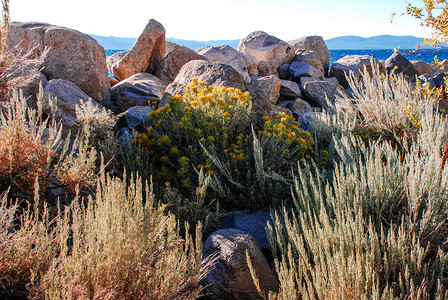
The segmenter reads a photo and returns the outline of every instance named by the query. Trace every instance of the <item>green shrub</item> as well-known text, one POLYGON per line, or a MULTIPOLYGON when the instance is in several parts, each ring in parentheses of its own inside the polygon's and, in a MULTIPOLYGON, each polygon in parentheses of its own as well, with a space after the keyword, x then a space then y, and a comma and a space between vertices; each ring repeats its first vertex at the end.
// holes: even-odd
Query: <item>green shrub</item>
POLYGON ((291 168, 299 160, 317 159, 314 149, 314 143, 310 134, 299 129, 292 117, 282 115, 276 119, 265 119, 263 130, 257 133, 252 132, 249 117, 251 109, 251 99, 248 92, 244 93, 234 88, 218 87, 207 87, 195 79, 183 96, 175 95, 166 106, 151 113, 151 125, 146 132, 135 138, 134 145, 147 152, 150 160, 146 169, 153 169, 155 181, 168 182, 184 195, 194 195, 198 180, 198 175, 201 168, 210 178, 210 186, 221 201, 221 206, 226 209, 243 208, 255 208, 272 204, 274 200, 282 200, 289 195, 289 187, 292 183, 290 174, 291 168))
MULTIPOLYGON (((325 116, 336 124, 330 143, 333 147, 332 172, 328 175, 314 168, 300 168, 295 179, 294 210, 283 209, 273 213, 274 223, 269 226, 268 231, 282 288, 277 298, 283 299, 448 299, 448 248, 446 244, 446 222, 448 215, 448 175, 441 152, 448 136, 448 121, 432 109, 432 104, 411 94, 404 94, 390 86, 375 91, 370 81, 364 81, 364 86, 360 87, 354 103, 345 98, 336 103, 337 110, 327 112, 325 116), (379 140, 377 132, 393 132, 398 129, 408 136, 379 140), (362 135, 350 134, 364 124, 367 133, 372 136, 368 143, 361 143, 362 135), (396 108, 395 112, 380 112, 389 106, 396 108), (411 115, 418 116, 418 127, 412 120, 411 115), (409 112, 406 103, 414 103, 409 112), (406 147, 396 148, 398 142, 406 147), (374 99, 370 97, 374 94, 379 96, 374 99)), ((370 79, 378 83, 383 81, 377 79, 370 79)))

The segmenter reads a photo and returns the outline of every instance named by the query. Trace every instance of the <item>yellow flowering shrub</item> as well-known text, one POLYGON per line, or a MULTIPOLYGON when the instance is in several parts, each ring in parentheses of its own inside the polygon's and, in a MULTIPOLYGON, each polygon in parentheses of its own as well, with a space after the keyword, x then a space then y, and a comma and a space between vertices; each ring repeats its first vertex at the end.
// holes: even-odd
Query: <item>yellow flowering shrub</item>
POLYGON ((248 92, 244 93, 237 89, 226 87, 209 87, 195 79, 183 95, 177 95, 171 98, 167 105, 150 113, 151 123, 146 132, 135 138, 135 143, 151 157, 148 168, 154 170, 153 178, 163 184, 167 182, 188 197, 193 195, 198 183, 198 175, 200 170, 211 177, 211 186, 215 196, 226 201, 219 201, 222 208, 251 208, 269 205, 274 197, 289 197, 289 181, 291 168, 301 159, 316 159, 313 140, 310 133, 299 130, 299 124, 293 118, 283 115, 276 119, 264 119, 264 129, 257 133, 251 131, 249 116, 252 106, 252 100, 248 92), (263 187, 257 184, 257 178, 262 174, 256 164, 254 145, 255 140, 260 142, 262 150, 260 154, 264 161, 263 174, 279 173, 284 178, 275 184, 263 181, 263 187), (275 194, 268 197, 269 192, 275 194), (275 189, 272 185, 276 185, 280 183, 275 189))

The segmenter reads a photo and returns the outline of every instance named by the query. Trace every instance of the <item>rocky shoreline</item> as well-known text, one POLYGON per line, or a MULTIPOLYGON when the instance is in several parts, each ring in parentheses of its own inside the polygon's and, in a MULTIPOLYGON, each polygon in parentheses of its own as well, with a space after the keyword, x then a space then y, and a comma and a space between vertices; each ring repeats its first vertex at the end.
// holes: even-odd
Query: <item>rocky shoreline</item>
MULTIPOLYGON (((418 80, 432 87, 443 87, 445 73, 448 69, 448 62, 444 61, 438 66, 418 61, 409 61, 397 52, 384 61, 378 61, 367 55, 350 55, 340 59, 330 66, 330 54, 322 38, 318 36, 309 36, 286 42, 261 31, 252 32, 241 41, 237 50, 226 45, 200 48, 194 51, 186 47, 166 42, 164 26, 155 20, 150 20, 133 47, 129 50, 106 57, 104 49, 92 38, 74 30, 43 23, 12 23, 10 27, 9 47, 19 58, 8 72, 8 83, 11 90, 20 89, 31 107, 36 107, 36 95, 43 86, 44 100, 43 111, 51 115, 50 99, 56 99, 59 114, 54 118, 63 124, 65 134, 77 131, 76 106, 91 99, 95 107, 109 109, 110 114, 123 115, 117 130, 127 134, 132 129, 143 130, 151 111, 165 106, 173 95, 183 94, 194 77, 208 85, 233 87, 249 92, 252 98, 253 123, 266 116, 273 118, 281 113, 292 115, 300 122, 303 129, 308 129, 317 115, 339 96, 351 92, 346 77, 351 72, 356 79, 360 77, 363 70, 371 72, 374 67, 385 73, 393 71, 411 81, 418 80), (108 71, 114 76, 115 80, 108 78, 108 71)), ((219 252, 218 262, 203 284, 209 285, 210 299, 221 299, 232 296, 236 299, 257 299, 259 296, 246 267, 246 250, 250 248, 250 256, 255 257, 254 264, 263 290, 276 290, 278 282, 257 244, 267 245, 264 227, 269 217, 268 212, 255 214, 228 215, 224 220, 226 230, 221 230, 211 235, 204 244, 205 257, 219 252)))

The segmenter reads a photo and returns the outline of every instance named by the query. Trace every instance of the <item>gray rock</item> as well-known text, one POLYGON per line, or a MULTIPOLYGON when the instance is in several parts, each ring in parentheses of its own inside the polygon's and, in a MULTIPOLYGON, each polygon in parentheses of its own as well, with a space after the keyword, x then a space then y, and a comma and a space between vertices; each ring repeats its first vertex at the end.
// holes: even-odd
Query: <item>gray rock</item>
POLYGON ((306 113, 299 114, 297 118, 297 121, 301 124, 300 127, 303 130, 309 130, 313 124, 319 117, 322 113, 320 112, 304 112, 306 113))
POLYGON ((40 61, 42 67, 41 72, 45 75, 48 80, 55 79, 63 79, 71 81, 78 86, 90 97, 101 103, 105 103, 110 101, 110 83, 108 77, 106 62, 106 55, 104 49, 100 46, 96 40, 80 32, 74 30, 43 23, 16 23, 12 22, 10 28, 8 46, 15 52, 20 54, 22 59, 36 59, 40 61))
POLYGON ((281 80, 280 96, 284 99, 294 99, 300 97, 302 97, 302 93, 300 88, 298 84, 295 82, 287 80, 281 80))
MULTIPOLYGON (((77 120, 76 113, 76 106, 90 100, 91 98, 72 82, 64 79, 54 79, 49 81, 49 82, 44 89, 43 106, 43 111, 49 115, 52 113, 50 103, 50 98, 55 99, 56 100, 57 110, 54 116, 55 120, 62 123, 63 128, 63 134, 67 135, 70 129, 74 135, 78 129, 76 125, 77 120)), ((101 109, 103 108, 103 106, 92 100, 93 105, 101 109)))
POLYGON ((295 49, 302 49, 311 50, 315 52, 321 61, 324 69, 325 76, 328 76, 329 65, 330 59, 330 54, 328 49, 322 37, 320 36, 308 36, 287 42, 295 49))
POLYGON ((280 66, 277 70, 278 74, 279 74, 279 78, 283 80, 288 80, 292 79, 290 75, 289 68, 290 70, 290 64, 288 63, 289 64, 284 64, 280 66))
POLYGON ((198 54, 194 51, 184 46, 174 44, 170 43, 172 48, 171 50, 162 61, 160 69, 157 71, 156 76, 159 78, 167 85, 174 81, 180 70, 185 64, 191 61, 196 60, 208 60, 203 56, 198 54))
POLYGON ((160 102, 162 98, 165 87, 165 84, 159 79, 153 75, 146 73, 138 73, 124 80, 117 84, 112 88, 111 95, 112 102, 118 107, 119 111, 125 111, 134 106, 148 106, 150 101, 160 102))
POLYGON ((135 43, 130 50, 123 54, 118 55, 120 59, 115 58, 109 59, 108 66, 109 70, 117 80, 121 81, 138 73, 145 73, 156 74, 161 67, 161 62, 166 53, 165 29, 162 24, 152 19, 151 19, 135 43))
POLYGON ((221 229, 210 235, 205 242, 203 248, 203 259, 216 255, 216 261, 204 279, 201 284, 204 288, 205 299, 227 299, 238 300, 263 299, 259 294, 254 283, 247 263, 246 252, 247 251, 257 276, 259 280, 261 291, 267 293, 270 291, 277 292, 279 287, 279 283, 275 275, 267 262, 255 240, 251 235, 243 231, 235 229, 221 229))
POLYGON ((345 93, 337 86, 331 83, 324 81, 312 81, 304 84, 304 88, 303 91, 307 97, 308 97, 317 104, 321 107, 327 107, 327 100, 334 104, 336 97, 343 95, 345 93))
POLYGON ((313 110, 310 104, 304 100, 300 98, 298 98, 291 104, 290 109, 293 113, 294 113, 298 115, 308 112, 312 112, 313 110))
POLYGON ((250 78, 247 67, 247 61, 244 55, 238 52, 238 51, 227 45, 220 45, 222 46, 207 47, 203 47, 196 50, 196 53, 205 57, 210 61, 214 61, 219 63, 226 64, 232 67, 242 75, 246 82, 250 82, 250 78))
POLYGON ((279 77, 278 70, 277 72, 277 67, 273 62, 269 61, 259 61, 258 64, 257 71, 258 69, 258 76, 267 76, 274 75, 278 77, 279 77))
POLYGON ((148 123, 150 119, 149 114, 153 111, 152 107, 148 106, 135 106, 130 108, 129 108, 126 113, 125 117, 128 128, 140 128, 138 127, 144 128, 147 123, 148 123))
POLYGON ((321 71, 316 68, 305 62, 301 62, 293 61, 290 66, 290 73, 292 78, 294 82, 300 83, 300 79, 301 77, 305 77, 322 78, 322 74, 321 71))
POLYGON ((298 49, 295 53, 295 57, 294 57, 293 61, 301 62, 305 62, 316 68, 320 70, 322 74, 321 77, 324 77, 325 74, 324 69, 322 63, 320 59, 317 55, 315 51, 311 50, 302 49, 298 49))
POLYGON ((433 81, 436 87, 444 87, 445 85, 445 77, 448 76, 444 73, 442 73, 432 78, 433 81))
POLYGON ((418 76, 419 81, 420 79, 421 84, 426 85, 424 84, 429 84, 429 88, 433 89, 436 85, 434 79, 430 77, 426 72, 425 74, 418 76))
POLYGON ((335 62, 331 67, 330 76, 336 77, 340 85, 341 85, 345 88, 348 88, 349 84, 346 77, 351 73, 358 79, 362 76, 362 72, 365 70, 371 74, 372 72, 372 63, 382 71, 383 69, 381 64, 375 59, 371 56, 367 55, 347 55, 340 59, 335 62))
POLYGON ((277 77, 273 75, 271 76, 263 77, 254 79, 252 83, 250 84, 249 89, 252 99, 252 109, 250 119, 251 119, 251 123, 257 126, 262 122, 262 118, 266 116, 270 116, 271 104, 276 104, 280 96, 281 80, 277 77))
POLYGON ((386 69, 388 73, 393 72, 391 71, 395 69, 395 74, 403 74, 403 75, 407 80, 411 81, 415 81, 416 72, 415 71, 413 66, 411 62, 404 57, 399 53, 394 53, 386 60, 385 65, 386 69))
POLYGON ((168 98, 178 94, 183 95, 187 86, 191 84, 193 79, 196 78, 200 81, 202 81, 208 86, 219 86, 234 87, 243 91, 247 90, 245 81, 242 75, 233 68, 227 65, 214 62, 199 60, 189 62, 182 67, 173 83, 167 86, 159 107, 162 107, 167 104, 168 98))
POLYGON ((294 52, 289 44, 281 40, 262 31, 256 31, 251 33, 246 37, 241 40, 238 47, 238 51, 255 57, 258 62, 263 61, 269 61, 273 62, 276 68, 285 63, 289 63, 294 56, 294 52))

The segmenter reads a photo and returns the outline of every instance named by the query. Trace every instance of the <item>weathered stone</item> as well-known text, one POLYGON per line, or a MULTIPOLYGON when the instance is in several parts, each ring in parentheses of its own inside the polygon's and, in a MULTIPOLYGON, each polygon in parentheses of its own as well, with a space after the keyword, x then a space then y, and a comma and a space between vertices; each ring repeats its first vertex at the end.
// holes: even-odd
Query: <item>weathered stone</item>
POLYGON ((201 283, 204 287, 205 299, 231 299, 238 300, 263 299, 259 294, 255 285, 253 282, 247 262, 246 251, 255 270, 256 276, 258 277, 261 291, 266 294, 270 291, 274 292, 278 292, 279 283, 277 279, 262 253, 255 240, 251 235, 243 231, 235 229, 222 229, 215 232, 205 241, 203 249, 203 255, 204 259, 216 255, 216 260, 204 279, 201 283))
POLYGON ((284 64, 280 66, 277 70, 278 74, 279 74, 279 78, 283 80, 290 80, 292 79, 290 75, 289 68, 290 70, 290 64, 288 63, 289 64, 284 64))
POLYGON ((241 40, 238 47, 238 51, 243 53, 248 54, 256 58, 258 62, 263 61, 270 61, 274 63, 276 68, 285 63, 290 63, 294 55, 294 52, 289 44, 281 40, 262 31, 256 31, 251 33, 246 37, 241 40))
POLYGON ((252 109, 250 117, 251 123, 257 127, 262 121, 263 117, 270 115, 271 104, 276 104, 279 98, 280 94, 281 82, 279 78, 273 75, 271 76, 256 78, 254 76, 252 82, 248 88, 252 98, 252 109))
POLYGON ((22 60, 14 63, 11 67, 7 69, 5 74, 7 82, 8 87, 11 95, 17 90, 18 91, 20 90, 23 96, 26 100, 28 106, 34 109, 37 109, 37 97, 41 85, 43 89, 48 83, 48 81, 44 74, 41 73, 38 69, 32 62, 30 63, 26 60, 22 60))
POLYGON ((411 81, 415 81, 415 77, 416 73, 411 62, 401 55, 399 52, 393 54, 386 60, 385 65, 386 69, 388 73, 392 72, 393 69, 396 75, 397 74, 403 74, 403 75, 407 80, 411 81))
POLYGON ((300 97, 302 97, 302 93, 300 88, 298 84, 295 82, 287 80, 281 80, 280 96, 284 99, 294 99, 300 97))
POLYGON ((161 62, 166 53, 165 29, 162 24, 152 19, 151 19, 131 49, 109 60, 108 66, 111 73, 117 80, 121 81, 138 73, 146 73, 155 74, 161 67, 161 62))
POLYGON ((316 68, 305 62, 301 62, 293 61, 290 66, 290 73, 293 81, 297 82, 295 83, 300 83, 300 79, 301 77, 305 77, 322 78, 322 74, 321 71, 316 68))
POLYGON ((300 98, 298 98, 291 104, 290 109, 290 110, 298 115, 302 114, 306 112, 311 112, 312 110, 312 108, 310 104, 304 100, 300 98))
POLYGON ((129 108, 126 113, 125 117, 128 128, 138 128, 136 129, 143 128, 144 130, 146 123, 150 121, 149 113, 153 111, 152 107, 148 106, 135 106, 130 108, 129 108))
POLYGON ((305 83, 303 91, 307 97, 308 97, 317 104, 321 107, 327 107, 327 100, 334 103, 337 96, 343 95, 344 92, 335 85, 325 81, 313 81, 305 83))
POLYGON ((258 70, 258 76, 263 76, 261 77, 273 75, 279 77, 279 74, 278 74, 276 65, 273 62, 269 61, 260 61, 257 68, 258 70))
POLYGON ((322 37, 320 36, 308 36, 287 42, 295 49, 302 49, 311 50, 315 52, 321 61, 324 71, 325 76, 328 76, 329 65, 330 59, 330 54, 328 49, 322 37))
POLYGON ((71 81, 81 88, 81 89, 92 98, 100 103, 104 103, 110 101, 110 86, 106 63, 106 55, 104 49, 100 46, 96 40, 80 32, 74 30, 43 23, 17 23, 13 22, 10 26, 10 30, 8 46, 16 52, 21 54, 23 59, 38 59, 41 63, 42 67, 41 72, 45 75, 48 80, 55 79, 63 79, 71 81))
POLYGON ((431 89, 435 87, 436 85, 434 79, 430 77, 426 72, 425 74, 418 76, 419 81, 420 79, 421 84, 426 85, 431 89))
POLYGON ((173 47, 173 48, 162 61, 161 66, 156 75, 158 77, 167 85, 174 81, 181 68, 187 63, 194 60, 207 60, 204 56, 200 55, 194 51, 184 46, 177 45, 173 47))
POLYGON ((423 75, 424 74, 428 74, 431 78, 433 71, 432 67, 428 64, 422 61, 416 60, 412 60, 410 61, 412 64, 414 69, 417 76, 423 75))
POLYGON ((222 46, 207 47, 203 47, 196 50, 196 53, 205 57, 210 61, 214 61, 219 63, 226 64, 232 67, 242 75, 246 82, 250 82, 250 77, 247 68, 247 61, 244 55, 238 52, 238 51, 227 45, 220 45, 222 46))
POLYGON ((321 60, 313 50, 299 49, 295 51, 295 56, 293 60, 294 61, 301 62, 305 62, 316 68, 320 70, 322 74, 321 77, 324 77, 325 74, 323 66, 321 60))
POLYGON ((323 113, 320 112, 304 112, 306 113, 299 114, 297 117, 297 121, 301 124, 300 127, 303 130, 309 130, 310 128, 317 119, 318 121, 319 116, 323 113))
POLYGON ((220 86, 233 87, 245 91, 247 90, 245 81, 242 75, 233 68, 227 65, 214 62, 199 60, 189 62, 182 67, 173 83, 167 86, 159 107, 162 107, 167 104, 168 98, 178 94, 183 95, 187 86, 191 84, 193 79, 196 78, 200 81, 202 81, 208 86, 220 86))
POLYGON ((160 102, 164 93, 165 85, 162 81, 153 75, 146 73, 138 73, 124 80, 117 84, 112 88, 111 95, 112 102, 117 106, 120 111, 125 111, 134 106, 148 106, 150 101, 160 102))
POLYGON ((258 60, 253 56, 248 54, 242 53, 241 53, 244 57, 246 59, 247 69, 248 73, 250 77, 254 76, 258 76, 258 60))
POLYGON ((284 107, 277 105, 271 105, 270 112, 270 118, 273 119, 274 119, 280 116, 281 115, 287 115, 292 116, 293 114, 294 113, 290 110, 284 107))
POLYGON ((339 83, 346 89, 349 85, 346 77, 351 73, 358 79, 362 76, 362 72, 365 70, 371 74, 372 72, 372 61, 374 66, 376 65, 382 72, 382 65, 375 59, 371 56, 367 55, 347 55, 340 59, 335 62, 332 66, 330 72, 330 76, 336 77, 339 83))
MULTIPOLYGON (((63 125, 63 134, 66 135, 70 129, 72 134, 77 132, 78 129, 76 125, 77 120, 76 113, 76 106, 90 100, 91 98, 72 82, 64 79, 54 79, 49 81, 49 82, 44 89, 43 106, 43 111, 49 115, 52 114, 50 103, 50 98, 55 99, 57 108, 56 114, 54 116, 55 120, 59 122, 63 125)), ((102 109, 102 105, 92 100, 92 104, 96 107, 102 109)))
POLYGON ((444 87, 445 85, 445 77, 448 76, 444 73, 442 73, 432 78, 433 81, 436 87, 444 87))
POLYGON ((339 83, 336 77, 331 77, 319 79, 320 78, 305 77, 301 77, 300 80, 300 88, 303 90, 306 83, 314 81, 325 81, 333 84, 342 88, 343 88, 339 83))

